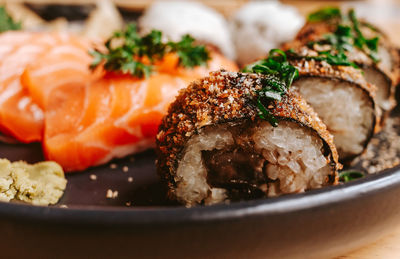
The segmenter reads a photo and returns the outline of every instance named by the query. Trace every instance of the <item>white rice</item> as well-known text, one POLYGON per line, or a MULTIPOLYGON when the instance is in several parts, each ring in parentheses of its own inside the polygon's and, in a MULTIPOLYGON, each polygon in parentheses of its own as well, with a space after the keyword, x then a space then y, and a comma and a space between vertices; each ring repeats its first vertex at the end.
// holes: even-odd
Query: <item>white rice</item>
POLYGON ((149 7, 139 19, 139 25, 141 33, 145 33, 149 32, 153 29, 161 30, 167 38, 178 42, 184 34, 189 34, 195 38, 198 42, 211 44, 215 46, 227 57, 231 59, 235 59, 235 54, 234 47, 232 42, 228 24, 223 15, 212 9, 198 2, 186 1, 160 1, 153 4, 149 7))
POLYGON ((339 83, 334 80, 318 78, 302 78, 294 83, 293 88, 298 89, 301 96, 305 98, 307 102, 311 105, 325 124, 330 132, 334 137, 334 141, 341 159, 350 156, 358 154, 362 152, 370 131, 373 126, 373 117, 374 111, 371 106, 371 102, 362 89, 358 88, 347 82, 343 82, 339 83))
POLYGON ((207 183, 207 169, 202 160, 202 155, 201 151, 206 150, 222 149, 241 142, 233 140, 238 138, 242 140, 247 138, 255 143, 254 150, 265 158, 268 162, 266 173, 269 179, 279 181, 268 184, 267 195, 274 196, 285 193, 291 193, 302 192, 308 189, 318 188, 324 185, 328 176, 332 171, 328 160, 322 153, 323 145, 322 141, 315 132, 307 128, 301 127, 296 122, 280 121, 278 127, 273 127, 267 122, 263 121, 258 127, 244 131, 250 136, 233 136, 226 126, 210 127, 204 130, 198 135, 193 136, 188 142, 182 159, 179 164, 175 180, 177 182, 176 195, 180 201, 190 206, 200 203, 211 204, 227 201, 227 190, 220 188, 214 188, 207 183))
POLYGON ((201 202, 202 200, 207 199, 209 204, 220 202, 226 199, 226 195, 224 190, 214 190, 217 188, 211 188, 207 182, 207 170, 202 160, 202 156, 201 151, 206 150, 220 149, 233 144, 233 138, 230 132, 223 128, 210 128, 209 130, 205 130, 200 134, 193 137, 187 142, 187 148, 182 160, 180 161, 175 180, 178 184, 176 191, 176 196, 182 201, 189 206, 191 206, 201 202))
POLYGON ((304 18, 299 13, 296 8, 282 4, 277 1, 254 1, 243 6, 233 17, 230 23, 234 42, 236 50, 237 60, 240 65, 244 65, 254 61, 266 55, 270 49, 277 48, 284 42, 292 40, 304 23, 304 18))
POLYGON ((267 122, 262 123, 253 136, 256 150, 261 151, 264 157, 268 160, 267 171, 268 178, 275 180, 279 179, 279 193, 269 191, 269 195, 272 196, 281 193, 289 193, 302 192, 308 189, 320 188, 326 181, 327 176, 331 173, 332 169, 330 167, 326 157, 322 154, 323 145, 322 141, 317 135, 309 129, 301 127, 295 122, 280 122, 278 127, 273 127, 267 122))

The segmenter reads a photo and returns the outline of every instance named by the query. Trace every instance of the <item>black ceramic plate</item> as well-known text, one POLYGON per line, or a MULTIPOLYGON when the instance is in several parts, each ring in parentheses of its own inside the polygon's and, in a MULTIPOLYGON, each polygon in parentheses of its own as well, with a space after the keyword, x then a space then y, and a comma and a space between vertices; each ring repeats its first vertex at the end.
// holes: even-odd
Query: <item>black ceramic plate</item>
MULTIPOLYGON (((3 258, 81 258, 124 258, 129 257, 142 258, 146 257, 191 258, 321 258, 338 255, 377 239, 395 225, 400 217, 400 168, 395 168, 354 182, 304 193, 269 199, 187 209, 167 202, 155 172, 154 154, 150 151, 103 166, 91 169, 85 172, 68 175, 68 185, 64 196, 59 205, 48 207, 37 207, 20 203, 0 203, 0 228, 3 234, 0 244, 0 250, 3 258), (106 194, 109 189, 118 192, 116 199, 107 199, 106 194), (91 175, 97 175, 95 181, 91 175)), ((32 162, 42 160, 40 145, 16 145, 0 144, 0 156, 15 160, 23 159, 32 162)))
MULTIPOLYGON (((58 205, 47 207, 33 206, 21 203, 0 203, 0 227, 2 235, 0 242, 0 258, 7 258, 327 258, 340 255, 377 239, 397 224, 400 217, 400 166, 350 183, 294 195, 289 195, 275 198, 187 209, 167 202, 155 172, 154 153, 149 151, 80 173, 67 175, 68 185, 64 196, 58 205), (113 199, 106 198, 107 190, 118 191, 118 196, 113 199)), ((13 160, 23 160, 34 162, 43 160, 40 145, 20 145, 0 144, 0 156, 13 160)), ((49 11, 41 6, 34 6, 45 18, 47 14, 57 15, 66 8, 55 7, 49 11)))

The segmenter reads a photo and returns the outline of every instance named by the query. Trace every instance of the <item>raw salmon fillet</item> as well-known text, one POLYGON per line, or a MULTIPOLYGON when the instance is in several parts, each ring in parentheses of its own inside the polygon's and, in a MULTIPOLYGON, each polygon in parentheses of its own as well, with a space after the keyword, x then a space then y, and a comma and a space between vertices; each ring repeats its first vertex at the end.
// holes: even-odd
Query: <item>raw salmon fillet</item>
POLYGON ((43 126, 44 116, 43 111, 37 103, 33 101, 28 91, 21 82, 21 76, 24 72, 27 66, 38 61, 51 49, 64 43, 73 41, 68 34, 56 33, 52 34, 46 33, 24 32, 17 32, 13 31, 0 34, 0 131, 17 139, 22 142, 29 143, 27 142, 41 141, 43 137, 43 126))
POLYGON ((167 55, 164 60, 156 64, 158 72, 153 74, 147 79, 140 79, 127 75, 118 75, 97 71, 93 72, 88 69, 91 59, 87 52, 86 44, 65 44, 70 47, 60 47, 49 50, 48 55, 44 55, 40 61, 28 66, 23 75, 22 82, 29 91, 33 99, 45 111, 43 148, 47 159, 55 161, 62 165, 65 171, 81 171, 91 166, 103 164, 114 158, 121 157, 153 147, 159 125, 170 104, 174 99, 180 89, 187 86, 191 81, 206 75, 209 71, 224 68, 231 70, 237 70, 236 65, 218 54, 213 53, 212 58, 207 67, 200 67, 193 69, 177 68, 178 58, 172 54, 167 55))
POLYGON ((27 89, 29 94, 37 105, 43 109, 44 109, 46 105, 45 101, 53 89, 63 85, 76 83, 80 84, 89 81, 93 73, 88 68, 92 59, 88 52, 92 45, 89 40, 70 36, 62 42, 59 42, 58 46, 53 46, 37 60, 28 65, 22 75, 21 79, 23 86, 27 89))

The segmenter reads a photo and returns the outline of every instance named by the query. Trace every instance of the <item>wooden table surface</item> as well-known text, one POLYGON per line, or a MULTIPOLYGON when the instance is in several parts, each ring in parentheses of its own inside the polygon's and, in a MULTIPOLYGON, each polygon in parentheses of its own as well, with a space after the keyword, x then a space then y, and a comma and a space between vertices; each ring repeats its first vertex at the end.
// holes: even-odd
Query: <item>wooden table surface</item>
MULTIPOLYGON (((361 248, 346 255, 340 256, 334 259, 400 259, 400 225, 398 226, 394 226, 394 231, 383 238, 379 240, 374 243, 361 248)), ((400 224, 400 218, 399 221, 400 224)))

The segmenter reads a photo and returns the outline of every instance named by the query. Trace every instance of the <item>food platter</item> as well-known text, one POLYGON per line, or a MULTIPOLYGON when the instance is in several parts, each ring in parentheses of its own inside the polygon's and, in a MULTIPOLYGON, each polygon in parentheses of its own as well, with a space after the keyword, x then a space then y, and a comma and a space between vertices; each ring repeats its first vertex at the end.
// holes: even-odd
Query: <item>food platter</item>
MULTIPOLYGON (((65 258, 69 257, 82 258, 92 257, 101 258, 120 258, 128 256, 146 258, 168 257, 173 258, 202 258, 210 256, 221 258, 243 257, 262 258, 267 254, 269 258, 318 258, 337 256, 373 241, 389 231, 396 223, 400 214, 400 204, 398 200, 400 193, 400 167, 398 166, 375 175, 370 175, 362 179, 337 186, 329 187, 300 194, 211 206, 188 208, 167 202, 162 188, 155 171, 155 156, 152 150, 83 172, 67 175, 69 183, 64 196, 58 205, 47 207, 35 206, 18 203, 2 203, 0 207, 0 227, 7 233, 0 246, 7 258, 29 256, 38 257, 45 254, 50 257, 65 258), (119 192, 114 199, 106 197, 108 189, 119 192), (20 249, 20 242, 24 242, 24 248, 20 249), (132 183, 127 179, 133 177, 132 183)), ((1 144, 0 149, 2 155, 12 160, 24 159, 30 162, 39 161, 42 157, 39 145, 13 145, 1 144)))
MULTIPOLYGON (((4 258, 40 257, 59 258, 162 258, 323 258, 328 258, 341 255, 376 240, 392 229, 400 215, 400 165, 379 167, 379 162, 389 157, 382 156, 379 161, 370 155, 384 152, 380 148, 392 140, 382 132, 371 144, 364 157, 346 168, 365 171, 365 165, 376 167, 373 174, 367 175, 362 179, 301 193, 271 198, 234 202, 216 205, 187 208, 166 199, 166 191, 157 174, 155 165, 156 155, 152 149, 88 169, 83 172, 66 174, 68 185, 59 203, 48 207, 34 206, 19 202, 0 203, 0 226, 5 234, 0 246, 4 258)), ((0 142, 0 158, 6 158, 12 161, 23 160, 32 163, 44 160, 41 144, 8 144, 0 142)), ((387 121, 399 116, 398 106, 387 121)), ((390 159, 397 158, 400 149, 396 149, 390 159)), ((400 133, 398 129, 392 132, 397 139, 400 133)))

